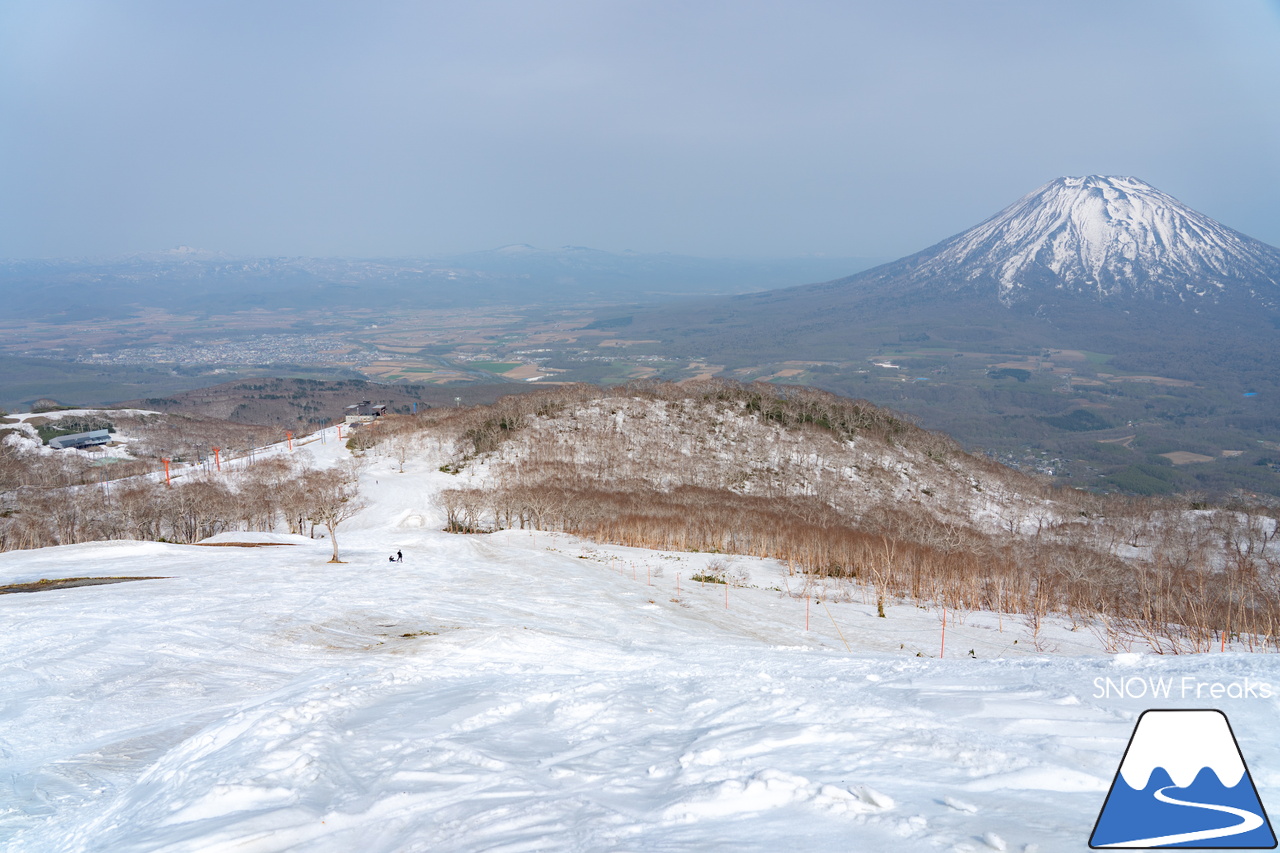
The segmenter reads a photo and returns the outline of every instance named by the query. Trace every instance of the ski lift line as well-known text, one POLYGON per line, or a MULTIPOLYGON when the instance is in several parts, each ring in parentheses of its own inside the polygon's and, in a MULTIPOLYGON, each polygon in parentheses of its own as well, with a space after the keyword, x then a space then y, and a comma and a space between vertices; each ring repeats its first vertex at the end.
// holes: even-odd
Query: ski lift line
MULTIPOLYGON (((163 469, 125 477, 119 481, 140 480, 159 483, 163 478, 171 485, 173 481, 183 479, 193 471, 199 470, 211 475, 207 458, 204 463, 175 463, 171 460, 162 460, 163 469)), ((224 462, 229 470, 235 470, 237 462, 241 463, 239 468, 247 468, 259 458, 284 455, 286 442, 251 448, 248 453, 237 456, 222 452, 222 448, 214 448, 214 463, 220 473, 224 462)), ((311 435, 316 437, 330 428, 327 428, 311 435)), ((312 443, 319 439, 312 437, 307 443, 312 443)))
POLYGON ((825 602, 820 602, 826 611, 842 642, 845 646, 847 651, 851 653, 851 649, 849 645, 830 611, 825 602))

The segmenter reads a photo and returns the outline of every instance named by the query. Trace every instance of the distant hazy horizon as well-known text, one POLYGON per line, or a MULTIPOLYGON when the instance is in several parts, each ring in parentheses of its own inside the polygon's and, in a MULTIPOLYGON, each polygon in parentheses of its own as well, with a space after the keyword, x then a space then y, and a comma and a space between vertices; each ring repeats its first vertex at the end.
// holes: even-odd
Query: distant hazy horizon
POLYGON ((889 257, 854 256, 814 253, 795 255, 774 255, 745 253, 734 255, 705 255, 661 251, 639 252, 630 249, 610 250, 578 245, 542 246, 520 243, 510 243, 499 246, 480 247, 453 252, 371 255, 336 254, 294 255, 279 253, 245 254, 227 252, 216 248, 183 245, 114 254, 29 256, 0 256, 0 261, 18 262, 31 261, 102 262, 135 259, 181 259, 185 257, 204 259, 252 260, 310 258, 352 261, 430 261, 458 259, 467 256, 495 255, 507 249, 526 247, 533 252, 551 254, 567 250, 587 250, 623 256, 630 254, 649 257, 670 256, 711 261, 757 261, 762 262, 845 261, 867 265, 875 265, 893 260, 889 257))
POLYGON ((0 9, 0 258, 105 258, 189 246, 239 257, 419 258, 453 255, 520 243, 721 258, 893 258, 912 253, 976 224, 1037 187, 1063 175, 1134 175, 1246 235, 1280 245, 1280 109, 1280 2, 1083 1, 1066 6, 1001 0, 972 4, 930 0, 899 4, 822 2, 514 0, 337 2, 8 0, 0 9))

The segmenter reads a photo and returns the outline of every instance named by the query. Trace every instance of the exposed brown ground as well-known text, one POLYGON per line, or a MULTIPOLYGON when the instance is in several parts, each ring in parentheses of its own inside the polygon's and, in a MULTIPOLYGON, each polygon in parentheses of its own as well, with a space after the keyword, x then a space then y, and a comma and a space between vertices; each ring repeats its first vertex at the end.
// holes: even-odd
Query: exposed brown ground
POLYGON ((698 371, 696 374, 681 381, 683 383, 708 380, 724 370, 724 365, 713 365, 697 362, 689 364, 689 369, 698 371))
POLYGON ((513 380, 526 380, 546 374, 540 369, 538 365, 525 363, 502 374, 502 377, 513 380))
POLYGON ((1020 369, 1035 372, 1041 369, 1052 369, 1054 365, 1052 362, 1036 360, 1028 360, 1024 361, 1010 361, 995 363, 988 366, 994 369, 1020 369))
POLYGON ((207 543, 202 542, 192 544, 202 547, 230 547, 253 548, 263 547, 292 546, 297 543, 263 542, 229 542, 207 543))
POLYGON ((1194 387, 1196 383, 1186 380, 1180 380, 1164 377, 1154 376, 1137 375, 1133 376, 1116 377, 1113 381, 1148 382, 1155 384, 1177 387, 1194 387))
POLYGON ((23 593, 37 592, 57 589, 109 584, 152 579, 167 579, 161 576, 134 576, 130 577, 86 577, 55 579, 42 579, 38 581, 0 586, 0 594, 23 593))
POLYGON ((1185 451, 1177 451, 1158 455, 1170 460, 1175 465, 1183 465, 1197 463, 1210 462, 1214 461, 1214 457, 1204 455, 1185 451))

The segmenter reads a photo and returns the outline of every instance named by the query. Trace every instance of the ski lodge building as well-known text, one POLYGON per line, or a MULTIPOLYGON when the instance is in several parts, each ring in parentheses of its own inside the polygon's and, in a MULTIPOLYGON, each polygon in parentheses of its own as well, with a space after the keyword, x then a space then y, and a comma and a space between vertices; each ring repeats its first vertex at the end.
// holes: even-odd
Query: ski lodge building
POLYGON ((82 448, 105 445, 109 443, 109 430, 104 429, 87 432, 60 436, 50 439, 47 445, 56 449, 82 448))
POLYGON ((345 409, 345 425, 351 425, 368 424, 372 423, 378 418, 386 414, 386 405, 373 405, 370 401, 364 401, 358 404, 349 405, 345 409))

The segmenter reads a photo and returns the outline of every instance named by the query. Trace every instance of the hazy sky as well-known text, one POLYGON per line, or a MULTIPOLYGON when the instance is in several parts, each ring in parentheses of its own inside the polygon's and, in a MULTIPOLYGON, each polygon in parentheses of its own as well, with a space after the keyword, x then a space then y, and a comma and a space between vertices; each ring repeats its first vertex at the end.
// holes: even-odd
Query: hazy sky
POLYGON ((0 0, 0 257, 105 255, 188 245, 246 255, 408 256, 486 248, 515 242, 708 255, 899 256, 961 231, 1055 176, 1097 173, 1137 175, 1241 232, 1280 245, 1280 2, 1158 0, 806 2, 624 0, 481 2, 265 2, 0 0))

